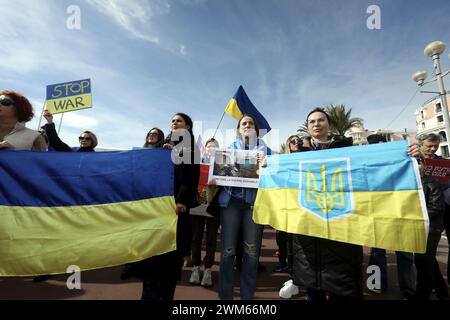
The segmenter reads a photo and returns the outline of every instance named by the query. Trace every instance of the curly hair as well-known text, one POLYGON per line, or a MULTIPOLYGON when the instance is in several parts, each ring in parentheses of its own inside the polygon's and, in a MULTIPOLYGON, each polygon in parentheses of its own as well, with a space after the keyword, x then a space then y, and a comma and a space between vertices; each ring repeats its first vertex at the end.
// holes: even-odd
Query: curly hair
POLYGON ((27 122, 31 120, 34 116, 33 108, 32 105, 28 99, 22 94, 18 92, 10 90, 2 90, 1 92, 0 90, 0 95, 6 95, 10 97, 13 101, 14 110, 15 114, 18 119, 19 122, 27 122))

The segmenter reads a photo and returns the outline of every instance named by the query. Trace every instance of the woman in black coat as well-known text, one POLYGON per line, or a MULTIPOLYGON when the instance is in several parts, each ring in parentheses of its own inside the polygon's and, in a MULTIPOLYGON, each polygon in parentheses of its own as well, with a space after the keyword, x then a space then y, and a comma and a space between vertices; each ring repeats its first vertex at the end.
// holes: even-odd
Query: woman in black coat
MULTIPOLYGON (((359 300, 363 298, 363 267, 362 259, 363 255, 362 246, 304 235, 293 235, 293 251, 294 255, 293 272, 294 283, 304 285, 307 289, 307 296, 309 300, 334 300, 338 301, 349 300, 359 300)), ((308 131, 311 137, 304 139, 303 144, 299 151, 311 151, 352 146, 352 138, 330 135, 331 122, 327 113, 322 108, 316 108, 308 114, 307 121, 308 131)), ((417 144, 413 144, 408 147, 408 155, 415 157, 421 156, 417 144)))
MULTIPOLYGON (((328 295, 328 300, 357 300, 362 299, 363 291, 362 278, 363 274, 362 265, 363 252, 362 246, 304 235, 292 234, 294 260, 293 265, 293 277, 294 283, 304 285, 307 289, 307 299, 312 300, 326 300, 328 295)), ((352 146, 352 138, 330 135, 330 120, 328 115, 323 109, 317 108, 307 115, 308 130, 311 137, 304 139, 300 152, 345 147, 352 146)))
POLYGON ((53 122, 53 116, 51 112, 47 110, 45 110, 43 115, 48 123, 45 125, 43 127, 47 136, 49 145, 49 151, 53 150, 63 152, 74 152, 72 151, 81 152, 93 152, 98 143, 96 135, 90 131, 85 131, 81 133, 79 138, 80 148, 74 150, 60 139, 56 131, 55 125, 53 122))
POLYGON ((181 279, 183 263, 183 257, 190 255, 192 234, 189 210, 196 202, 196 195, 199 178, 200 162, 200 154, 194 140, 193 131, 193 123, 190 117, 183 113, 176 113, 172 119, 171 126, 171 132, 166 139, 164 148, 172 149, 172 160, 175 164, 174 187, 174 193, 176 205, 176 212, 178 216, 176 239, 177 246, 176 250, 150 259, 148 271, 144 278, 142 299, 146 300, 167 301, 173 300, 177 282, 181 279))

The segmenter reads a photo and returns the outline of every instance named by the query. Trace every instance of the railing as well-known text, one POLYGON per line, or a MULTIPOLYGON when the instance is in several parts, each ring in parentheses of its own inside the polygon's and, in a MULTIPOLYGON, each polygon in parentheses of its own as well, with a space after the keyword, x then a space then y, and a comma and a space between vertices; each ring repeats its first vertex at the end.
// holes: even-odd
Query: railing
MULTIPOLYGON (((424 107, 431 102, 439 98, 440 96, 441 95, 438 95, 434 96, 435 97, 429 99, 425 102, 422 104, 420 108, 423 108, 424 107)), ((447 94, 450 94, 450 91, 446 91, 447 94)))

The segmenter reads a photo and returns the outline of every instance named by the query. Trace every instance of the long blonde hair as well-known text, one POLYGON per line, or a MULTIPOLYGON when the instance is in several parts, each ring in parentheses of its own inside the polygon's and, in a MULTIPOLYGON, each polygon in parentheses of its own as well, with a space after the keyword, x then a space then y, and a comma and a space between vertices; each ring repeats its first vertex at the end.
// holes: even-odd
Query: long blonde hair
POLYGON ((284 151, 284 153, 291 153, 290 146, 290 142, 295 138, 299 139, 300 140, 302 139, 297 135, 291 135, 291 137, 290 135, 286 141, 284 151))

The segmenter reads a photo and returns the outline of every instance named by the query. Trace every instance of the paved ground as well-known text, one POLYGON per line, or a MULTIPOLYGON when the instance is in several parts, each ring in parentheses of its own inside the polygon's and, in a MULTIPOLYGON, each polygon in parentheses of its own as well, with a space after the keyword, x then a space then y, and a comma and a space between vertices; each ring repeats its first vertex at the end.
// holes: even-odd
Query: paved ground
MULTIPOLYGON (((0 278, 0 300, 9 299, 25 299, 29 300, 50 299, 107 300, 134 300, 140 298, 142 285, 139 279, 121 280, 120 275, 122 266, 112 268, 83 272, 81 276, 82 284, 81 290, 68 290, 66 286, 67 276, 63 275, 55 277, 46 281, 37 283, 33 282, 31 278, 0 278)), ((256 295, 255 299, 279 299, 278 292, 283 282, 288 279, 287 273, 272 273, 272 268, 277 262, 276 252, 275 231, 267 227, 264 233, 261 262, 268 269, 258 274, 256 295)), ((175 299, 180 300, 214 300, 218 298, 217 291, 218 266, 217 261, 213 268, 213 278, 216 284, 210 288, 205 288, 198 286, 191 286, 188 282, 191 268, 184 268, 183 277, 176 290, 175 299)), ((365 298, 369 300, 394 300, 403 299, 397 285, 395 253, 388 251, 389 289, 384 294, 365 293, 365 298)), ((438 259, 441 264, 441 270, 446 278, 447 247, 447 240, 443 238, 438 249, 438 259)), ((236 273, 236 298, 239 298, 239 284, 238 273, 236 273)), ((293 299, 305 300, 304 291, 293 299)), ((365 248, 365 261, 368 261, 368 250, 365 248)), ((218 258, 218 251, 215 257, 218 258)))

